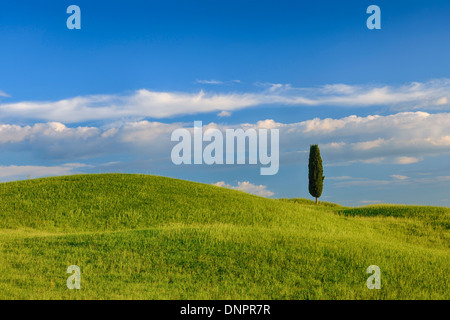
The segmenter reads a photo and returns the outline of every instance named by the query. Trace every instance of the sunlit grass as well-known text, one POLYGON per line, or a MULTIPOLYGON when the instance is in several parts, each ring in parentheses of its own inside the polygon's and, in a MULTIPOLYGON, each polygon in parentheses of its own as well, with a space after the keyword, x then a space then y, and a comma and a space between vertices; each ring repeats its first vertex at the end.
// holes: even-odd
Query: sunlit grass
POLYGON ((0 298, 5 299, 449 299, 450 250, 449 227, 450 209, 391 205, 350 208, 325 203, 317 206, 305 199, 278 200, 262 198, 218 187, 156 176, 110 174, 106 175, 84 175, 33 180, 0 184, 0 298), (382 290, 370 290, 366 288, 367 267, 374 264, 381 268, 382 290), (81 290, 69 290, 66 286, 68 265, 78 265, 81 269, 81 290))

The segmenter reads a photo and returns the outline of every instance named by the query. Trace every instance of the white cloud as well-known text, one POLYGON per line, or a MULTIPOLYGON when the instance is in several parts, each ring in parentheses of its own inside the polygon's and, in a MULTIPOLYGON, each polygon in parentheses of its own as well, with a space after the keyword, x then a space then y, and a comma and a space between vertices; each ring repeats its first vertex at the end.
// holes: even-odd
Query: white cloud
POLYGON ((37 102, 29 101, 6 104, 0 104, 0 119, 10 118, 31 119, 67 123, 80 122, 94 120, 107 120, 127 118, 140 118, 145 117, 164 118, 178 115, 219 111, 227 111, 255 105, 259 103, 255 96, 248 94, 207 94, 203 91, 196 93, 182 93, 158 92, 142 89, 129 96, 105 95, 96 95, 71 98, 57 101, 37 102))
POLYGON ((409 178, 408 176, 400 175, 391 175, 392 178, 400 180, 405 180, 409 178))
MULTIPOLYGON (((326 166, 344 165, 353 163, 380 164, 384 163, 405 165, 421 161, 428 156, 450 154, 450 113, 431 114, 423 112, 403 112, 387 116, 371 115, 364 117, 353 116, 337 119, 315 119, 294 123, 279 123, 271 119, 234 125, 220 125, 213 123, 204 123, 204 128, 217 128, 223 132, 229 128, 280 129, 280 163, 306 161, 310 143, 318 143, 326 166)), ((170 141, 170 135, 176 129, 182 127, 192 128, 193 123, 166 123, 146 121, 131 121, 122 123, 118 122, 99 128, 86 126, 70 127, 60 122, 38 123, 32 126, 23 126, 6 124, 0 125, 0 146, 2 151, 34 151, 39 157, 63 160, 116 154, 134 154, 166 157, 170 156, 170 150, 176 144, 170 141)))
POLYGON ((343 180, 347 180, 358 179, 350 176, 339 176, 337 177, 327 177, 327 180, 338 180, 336 181, 343 180))
POLYGON ((372 163, 385 163, 408 164, 421 161, 426 155, 450 154, 450 113, 443 113, 433 114, 417 111, 419 112, 403 112, 387 116, 371 115, 364 117, 353 116, 337 119, 314 119, 296 123, 279 125, 281 139, 280 143, 284 150, 295 146, 303 146, 304 150, 312 143, 319 143, 324 157, 327 161, 327 165, 331 165, 330 161, 345 161, 349 163, 359 162, 372 163))
POLYGON ((56 176, 73 174, 75 169, 86 167, 86 165, 78 163, 72 164, 66 164, 59 166, 18 166, 14 165, 6 166, 0 166, 0 178, 3 179, 7 178, 8 179, 14 178, 18 179, 27 177, 31 178, 35 178, 47 176, 56 176))
POLYGON ((350 187, 356 187, 354 186, 361 187, 374 187, 390 185, 392 184, 392 180, 381 180, 363 179, 360 179, 356 180, 351 180, 340 182, 334 183, 335 188, 350 187))
MULTIPOLYGON (((270 104, 294 106, 348 106, 357 107, 385 105, 395 109, 402 108, 411 110, 431 108, 445 110, 448 106, 446 101, 450 87, 450 79, 441 79, 420 83, 416 82, 401 86, 355 86, 343 84, 335 84, 309 88, 294 88, 290 85, 278 84, 272 84, 261 92, 227 93, 206 93, 202 91, 196 93, 152 91, 144 89, 139 90, 129 95, 95 95, 74 97, 56 101, 27 101, 4 104, 0 104, 0 119, 18 118, 69 123, 97 120, 150 117, 155 118, 164 118, 189 114, 225 111, 229 112, 244 108, 270 104)), ((338 122, 330 122, 330 130, 340 125, 338 122)), ((217 80, 199 80, 218 83, 217 80)), ((314 123, 310 122, 311 130, 314 130, 314 123)))
POLYGON ((243 191, 252 194, 263 197, 270 197, 274 195, 274 192, 271 191, 267 189, 267 186, 263 185, 255 185, 251 183, 248 181, 238 182, 238 186, 233 186, 229 184, 227 184, 223 181, 220 181, 214 184, 214 185, 231 189, 243 191))
POLYGON ((332 184, 335 188, 360 187, 369 187, 392 186, 404 186, 414 184, 418 185, 429 184, 447 183, 450 182, 450 176, 438 176, 427 178, 411 178, 406 176, 400 175, 391 175, 391 180, 386 179, 382 180, 379 180, 361 177, 356 178, 352 177, 348 177, 348 179, 342 179, 340 182, 339 179, 330 179, 335 180, 339 181, 332 184))
POLYGON ((441 182, 449 182, 450 180, 450 176, 436 176, 438 177, 426 178, 419 178, 415 179, 415 182, 422 183, 420 184, 426 183, 435 184, 441 182))
POLYGON ((221 111, 218 115, 218 117, 230 117, 231 115, 231 113, 227 111, 221 111))
POLYGON ((171 132, 181 126, 181 124, 166 124, 158 122, 139 121, 120 124, 113 128, 109 127, 101 128, 81 126, 72 128, 60 123, 38 123, 32 126, 0 125, 0 146, 2 151, 23 152, 21 151, 33 152, 39 158, 57 160, 69 160, 90 158, 102 155, 125 154, 129 153, 159 155, 167 153, 170 143, 171 132))
POLYGON ((447 97, 443 97, 439 99, 436 102, 437 105, 444 105, 448 104, 448 100, 447 97))
POLYGON ((421 159, 414 157, 410 157, 404 156, 402 157, 397 157, 396 162, 399 164, 409 164, 416 163, 422 160, 419 160, 421 159))
POLYGON ((386 140, 379 138, 379 139, 368 141, 361 142, 357 142, 353 144, 353 148, 356 150, 368 150, 380 147, 386 144, 386 140))
POLYGON ((58 140, 65 139, 81 139, 86 140, 89 138, 96 136, 100 133, 100 129, 93 127, 87 127, 67 128, 64 124, 56 122, 50 122, 48 123, 39 123, 32 126, 26 126, 10 125, 6 124, 0 125, 0 143, 16 143, 28 139, 33 140, 39 137, 44 138, 54 138, 58 140))
POLYGON ((203 84, 223 84, 223 81, 215 80, 196 80, 196 83, 203 84))
POLYGON ((10 97, 8 94, 1 90, 0 91, 0 97, 10 97))
POLYGON ((234 80, 224 81, 212 79, 210 80, 196 80, 196 83, 200 84, 215 85, 220 85, 224 84, 227 85, 238 84, 242 82, 239 80, 234 80))

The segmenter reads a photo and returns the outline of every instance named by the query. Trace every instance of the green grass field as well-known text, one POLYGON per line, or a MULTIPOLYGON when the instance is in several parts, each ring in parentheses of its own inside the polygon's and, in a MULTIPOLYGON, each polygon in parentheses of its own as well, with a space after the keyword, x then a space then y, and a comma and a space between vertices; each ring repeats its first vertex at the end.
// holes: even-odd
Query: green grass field
POLYGON ((314 205, 312 201, 301 199, 268 199, 214 186, 155 176, 117 174, 83 175, 0 183, 0 299, 383 299, 449 299, 450 249, 450 208, 389 205, 349 208, 329 203, 314 205), (68 275, 65 271, 70 264, 81 267, 81 290, 69 290, 66 285, 68 275), (378 265, 381 269, 381 290, 369 290, 366 286, 368 265, 378 265))

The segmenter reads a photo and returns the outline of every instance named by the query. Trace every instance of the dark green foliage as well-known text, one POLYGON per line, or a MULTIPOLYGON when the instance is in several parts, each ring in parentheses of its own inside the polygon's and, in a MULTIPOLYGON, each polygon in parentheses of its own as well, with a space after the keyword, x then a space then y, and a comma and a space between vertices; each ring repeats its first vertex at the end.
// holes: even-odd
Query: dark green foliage
POLYGON ((321 196, 323 188, 323 182, 325 177, 323 175, 323 170, 322 161, 318 145, 311 145, 310 148, 309 162, 308 166, 309 172, 309 192, 312 196, 316 198, 316 203, 318 202, 318 198, 321 196))

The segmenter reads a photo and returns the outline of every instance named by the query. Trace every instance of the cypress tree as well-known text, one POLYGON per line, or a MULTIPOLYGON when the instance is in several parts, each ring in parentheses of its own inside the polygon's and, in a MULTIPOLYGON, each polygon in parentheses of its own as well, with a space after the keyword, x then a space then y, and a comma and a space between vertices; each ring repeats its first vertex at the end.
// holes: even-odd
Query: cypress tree
POLYGON ((309 162, 308 166, 309 172, 309 192, 315 199, 317 205, 318 203, 318 198, 321 196, 323 188, 323 183, 325 176, 323 176, 323 170, 322 161, 318 145, 311 145, 310 147, 309 162))

